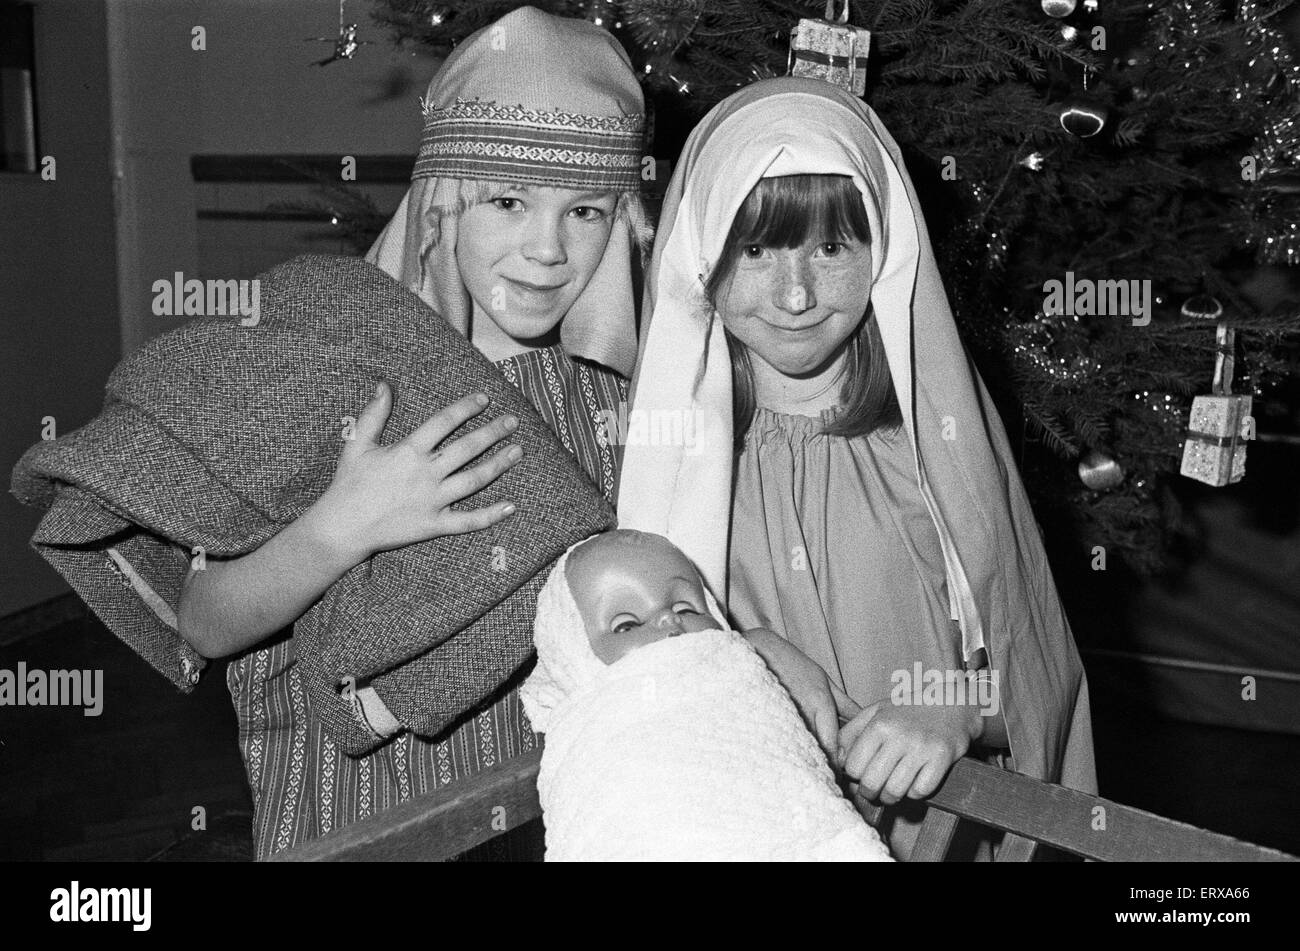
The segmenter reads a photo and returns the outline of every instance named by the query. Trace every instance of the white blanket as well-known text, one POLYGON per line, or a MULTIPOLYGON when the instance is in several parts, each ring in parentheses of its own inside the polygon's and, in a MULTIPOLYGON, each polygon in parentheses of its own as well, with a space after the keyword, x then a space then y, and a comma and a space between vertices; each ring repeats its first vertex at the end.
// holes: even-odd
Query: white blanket
POLYGON ((735 631, 705 631, 668 639, 640 648, 605 669, 586 668, 591 676, 539 716, 547 733, 538 784, 546 829, 547 860, 762 860, 891 861, 884 844, 840 792, 826 758, 784 689, 747 641, 735 631))

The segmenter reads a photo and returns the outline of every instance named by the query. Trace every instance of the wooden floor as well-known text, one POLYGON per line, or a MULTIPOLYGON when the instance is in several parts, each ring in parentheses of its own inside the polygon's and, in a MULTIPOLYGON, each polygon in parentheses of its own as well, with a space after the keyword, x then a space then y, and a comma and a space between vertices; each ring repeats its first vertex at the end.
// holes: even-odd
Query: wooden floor
POLYGON ((99 717, 85 716, 81 708, 0 706, 0 860, 31 859, 84 860, 144 860, 168 849, 168 858, 200 852, 215 857, 251 859, 251 802, 236 741, 236 721, 224 680, 224 667, 209 671, 193 695, 182 695, 92 619, 65 623, 46 633, 0 649, 0 668, 14 670, 21 660, 31 669, 103 669, 104 707, 99 717), (205 809, 208 833, 191 833, 194 807, 205 809))

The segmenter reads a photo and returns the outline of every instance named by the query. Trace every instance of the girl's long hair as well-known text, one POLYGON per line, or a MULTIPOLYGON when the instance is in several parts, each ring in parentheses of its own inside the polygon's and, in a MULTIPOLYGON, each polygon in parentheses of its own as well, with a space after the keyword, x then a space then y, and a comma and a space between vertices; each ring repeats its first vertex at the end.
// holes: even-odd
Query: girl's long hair
MULTIPOLYGON (((732 224, 719 261, 705 281, 705 295, 715 310, 721 292, 729 284, 744 248, 753 245, 785 249, 798 247, 812 235, 820 242, 855 240, 869 244, 872 236, 863 200, 851 178, 837 175, 796 175, 761 179, 744 201, 732 224)), ((868 301, 860 327, 849 337, 840 394, 840 410, 823 430, 829 434, 851 437, 901 425, 902 418, 876 321, 868 301)), ((732 368, 735 447, 739 453, 756 411, 753 375, 747 346, 726 332, 732 368)))

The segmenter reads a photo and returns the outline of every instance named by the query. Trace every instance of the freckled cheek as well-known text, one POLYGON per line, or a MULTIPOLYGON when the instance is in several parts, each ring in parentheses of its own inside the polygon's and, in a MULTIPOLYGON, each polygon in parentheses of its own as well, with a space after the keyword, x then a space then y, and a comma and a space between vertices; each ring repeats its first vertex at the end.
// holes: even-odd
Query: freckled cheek
POLYGON ((732 300, 725 311, 721 311, 721 319, 726 330, 738 341, 748 349, 762 352, 769 346, 775 334, 774 330, 757 316, 761 312, 758 307, 738 305, 732 300))
POLYGON ((869 302, 872 288, 872 282, 868 272, 855 269, 819 275, 815 286, 819 304, 826 310, 850 315, 856 318, 864 312, 869 302))
POLYGON ((725 327, 735 335, 743 339, 748 332, 757 332, 761 326, 760 316, 770 308, 774 289, 770 281, 756 275, 737 274, 725 295, 719 302, 718 310, 725 327))
MULTIPOLYGON (((826 271, 809 275, 804 286, 814 296, 818 307, 824 310, 849 313, 857 316, 864 312, 869 301, 872 285, 869 260, 864 265, 826 271)), ((733 280, 730 290, 720 309, 725 323, 734 334, 738 331, 728 321, 739 325, 746 321, 752 322, 771 309, 773 303, 789 292, 790 282, 772 274, 741 274, 733 280)))

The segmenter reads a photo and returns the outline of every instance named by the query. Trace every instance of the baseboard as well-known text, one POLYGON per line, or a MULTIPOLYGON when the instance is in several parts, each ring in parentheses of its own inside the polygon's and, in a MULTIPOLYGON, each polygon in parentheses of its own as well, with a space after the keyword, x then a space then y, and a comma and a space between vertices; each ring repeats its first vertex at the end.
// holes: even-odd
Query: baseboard
POLYGON ((70 621, 84 619, 90 615, 90 611, 82 600, 74 593, 68 592, 19 611, 0 617, 0 646, 12 645, 32 636, 43 633, 51 628, 70 621))

